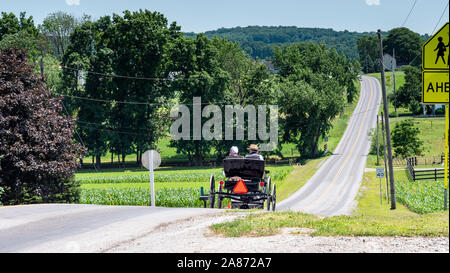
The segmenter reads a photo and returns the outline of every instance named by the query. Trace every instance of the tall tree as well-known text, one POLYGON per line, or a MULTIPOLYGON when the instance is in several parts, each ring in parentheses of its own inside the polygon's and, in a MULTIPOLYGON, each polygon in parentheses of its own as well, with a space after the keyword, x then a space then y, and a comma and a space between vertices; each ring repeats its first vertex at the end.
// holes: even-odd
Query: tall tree
POLYGON ((66 49, 69 44, 70 40, 70 36, 73 31, 77 25, 77 21, 74 16, 62 11, 58 11, 50 14, 44 19, 42 24, 40 27, 41 32, 48 37, 52 44, 54 48, 56 57, 57 55, 60 60, 64 54, 66 49))
POLYGON ((334 50, 327 50, 324 46, 311 43, 298 43, 276 49, 274 53, 275 66, 280 70, 281 80, 279 100, 282 138, 284 142, 295 142, 302 157, 315 157, 318 153, 318 142, 320 137, 326 135, 331 127, 332 120, 343 111, 345 104, 345 94, 349 78, 353 84, 356 74, 348 68, 344 58, 339 57, 334 50))
POLYGON ((404 65, 417 60, 420 64, 421 58, 420 59, 423 42, 425 42, 420 35, 408 29, 408 28, 403 27, 401 28, 395 28, 389 31, 388 35, 383 39, 384 52, 392 55, 393 50, 395 49, 395 54, 398 65, 404 65))
POLYGON ((363 70, 365 73, 369 73, 376 72, 380 71, 379 55, 378 46, 378 41, 376 35, 364 35, 357 39, 357 45, 359 56, 359 60, 362 65, 363 70))
MULTIPOLYGON (((229 74, 225 72, 219 67, 217 59, 218 57, 217 51, 210 40, 205 35, 198 35, 196 39, 186 38, 182 38, 178 39, 177 44, 173 53, 175 57, 175 63, 178 68, 178 75, 175 81, 175 88, 180 91, 179 102, 186 105, 190 110, 190 120, 194 121, 193 101, 194 97, 201 97, 201 109, 204 104, 224 105, 221 102, 225 101, 225 93, 227 89, 229 74), (178 53, 183 52, 183 54, 178 53)), ((193 122, 190 122, 190 135, 188 140, 171 141, 171 146, 176 147, 178 152, 187 154, 190 162, 194 164, 202 164, 205 157, 210 151, 214 142, 203 139, 194 140, 194 135, 193 122)), ((206 118, 202 118, 202 125, 206 120, 206 118)))

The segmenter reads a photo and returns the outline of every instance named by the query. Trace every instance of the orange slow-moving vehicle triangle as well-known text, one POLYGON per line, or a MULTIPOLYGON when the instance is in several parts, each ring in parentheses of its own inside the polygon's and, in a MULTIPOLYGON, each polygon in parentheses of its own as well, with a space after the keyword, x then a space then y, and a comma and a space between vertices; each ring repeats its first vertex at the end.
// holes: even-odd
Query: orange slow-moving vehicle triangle
POLYGON ((248 192, 248 190, 244 182, 242 181, 244 180, 239 180, 235 187, 234 186, 233 192, 239 194, 244 194, 248 192))

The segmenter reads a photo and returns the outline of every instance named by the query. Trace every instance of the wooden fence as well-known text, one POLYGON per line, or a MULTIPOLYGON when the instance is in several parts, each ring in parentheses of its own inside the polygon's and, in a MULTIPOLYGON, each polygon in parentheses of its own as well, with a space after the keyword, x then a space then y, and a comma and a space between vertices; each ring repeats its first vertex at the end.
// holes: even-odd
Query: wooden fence
POLYGON ((408 158, 407 161, 407 168, 413 180, 413 181, 420 180, 432 180, 443 179, 444 177, 444 170, 443 168, 439 168, 423 170, 416 170, 414 169, 415 163, 414 158, 408 158))

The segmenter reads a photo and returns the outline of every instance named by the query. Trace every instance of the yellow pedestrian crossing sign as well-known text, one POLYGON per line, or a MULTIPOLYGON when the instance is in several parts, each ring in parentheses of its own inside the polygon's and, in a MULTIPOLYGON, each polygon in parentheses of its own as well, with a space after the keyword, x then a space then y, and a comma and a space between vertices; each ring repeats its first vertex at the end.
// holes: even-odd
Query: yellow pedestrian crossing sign
POLYGON ((449 70, 449 50, 450 52, 449 43, 449 24, 448 22, 423 45, 422 62, 422 66, 423 70, 449 70))
POLYGON ((449 81, 449 74, 448 70, 443 70, 441 71, 423 71, 422 76, 422 84, 423 84, 422 88, 423 92, 422 101, 425 104, 449 104, 449 88, 450 90, 449 81))
POLYGON ((449 24, 448 22, 443 26, 423 45, 422 56, 422 66, 423 70, 422 75, 422 103, 427 104, 449 104, 449 55, 450 50, 449 45, 449 24))

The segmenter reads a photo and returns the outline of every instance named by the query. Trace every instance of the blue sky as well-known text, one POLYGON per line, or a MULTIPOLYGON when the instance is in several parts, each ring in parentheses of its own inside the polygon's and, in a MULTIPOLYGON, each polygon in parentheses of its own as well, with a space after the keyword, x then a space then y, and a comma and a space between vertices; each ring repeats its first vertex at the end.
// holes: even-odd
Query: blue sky
MULTIPOLYGON (((39 24, 50 13, 60 10, 68 12, 76 16, 80 16, 84 13, 90 15, 94 18, 115 13, 121 14, 123 10, 130 10, 147 9, 163 13, 170 22, 175 21, 182 26, 182 30, 186 32, 202 32, 223 27, 229 27, 255 25, 276 26, 280 25, 287 26, 331 28, 340 31, 345 30, 362 32, 380 29, 386 31, 402 25, 410 10, 415 0, 253 0, 156 0, 129 0, 125 1, 113 0, 14 0, 0 0, 0 11, 12 12, 18 15, 20 11, 25 11, 35 19, 35 23, 39 24)), ((405 26, 420 34, 431 33, 449 0, 418 0, 405 26)), ((448 7, 447 12, 442 19, 439 26, 448 20, 448 7)))

